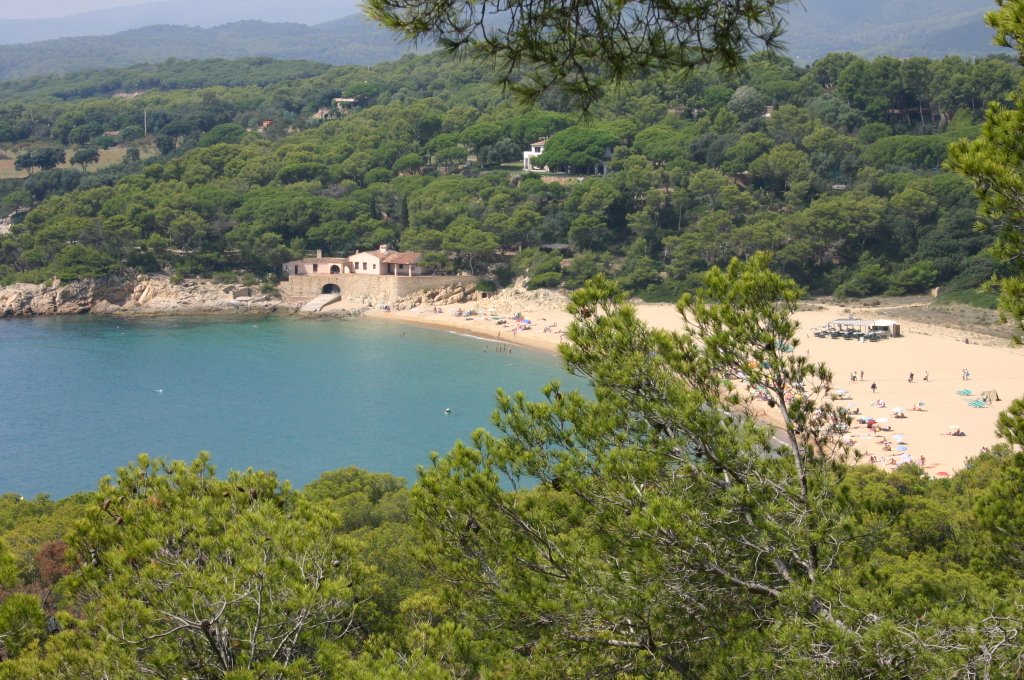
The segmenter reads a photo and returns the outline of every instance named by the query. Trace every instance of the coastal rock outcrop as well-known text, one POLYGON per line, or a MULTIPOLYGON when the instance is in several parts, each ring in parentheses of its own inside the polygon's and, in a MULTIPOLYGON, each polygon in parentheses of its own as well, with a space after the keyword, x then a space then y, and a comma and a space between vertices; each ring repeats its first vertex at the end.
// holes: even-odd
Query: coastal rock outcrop
POLYGON ((460 304, 476 298, 481 294, 474 291, 473 284, 468 285, 453 285, 430 290, 424 290, 396 301, 390 306, 396 310, 411 309, 422 305, 439 306, 451 304, 460 304))
POLYGON ((443 306, 444 305, 478 303, 472 306, 478 310, 485 308, 498 314, 513 314, 527 309, 564 308, 568 302, 568 298, 563 292, 546 289, 528 290, 525 286, 525 279, 519 279, 514 284, 494 293, 479 291, 472 285, 456 285, 417 293, 399 300, 392 304, 391 308, 397 310, 413 309, 422 306, 443 306))
POLYGON ((63 283, 58 280, 45 284, 16 284, 0 289, 0 317, 18 317, 83 313, 140 315, 189 314, 292 311, 296 305, 284 303, 275 296, 254 291, 248 286, 240 284, 224 284, 202 280, 185 280, 173 283, 167 275, 132 277, 112 277, 63 283))
POLYGON ((64 284, 57 280, 44 284, 16 284, 0 289, 0 317, 75 314, 88 313, 99 303, 113 307, 120 305, 126 300, 134 284, 134 278, 106 277, 101 279, 77 281, 64 284))

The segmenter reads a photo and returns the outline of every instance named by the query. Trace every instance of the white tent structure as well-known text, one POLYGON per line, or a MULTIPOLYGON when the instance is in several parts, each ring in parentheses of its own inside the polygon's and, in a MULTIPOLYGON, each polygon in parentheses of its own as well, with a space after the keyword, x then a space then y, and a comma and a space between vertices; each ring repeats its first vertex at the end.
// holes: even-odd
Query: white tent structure
POLYGON ((829 331, 868 331, 871 327, 873 322, 855 318, 843 318, 828 322, 827 327, 829 331))

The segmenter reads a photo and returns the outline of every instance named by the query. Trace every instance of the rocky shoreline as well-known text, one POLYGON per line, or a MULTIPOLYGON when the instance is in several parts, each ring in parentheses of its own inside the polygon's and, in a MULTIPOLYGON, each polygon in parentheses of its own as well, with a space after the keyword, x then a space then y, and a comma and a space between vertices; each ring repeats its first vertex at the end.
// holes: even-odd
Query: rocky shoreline
POLYGON ((112 277, 63 283, 57 280, 46 284, 15 284, 0 289, 0 318, 85 314, 124 315, 217 314, 241 313, 295 313, 299 307, 298 303, 283 301, 275 295, 263 293, 241 284, 219 284, 211 281, 191 279, 173 283, 169 276, 154 275, 133 277, 112 277))
MULTIPOLYGON (((57 280, 44 284, 21 283, 0 288, 0 319, 42 316, 87 314, 137 316, 180 315, 273 314, 299 314, 304 298, 282 298, 279 292, 266 293, 241 283, 221 283, 200 279, 187 279, 175 282, 165 275, 143 275, 110 277, 64 283, 57 280)), ((429 291, 422 291, 403 299, 382 301, 365 298, 352 298, 314 314, 328 316, 354 316, 380 305, 387 304, 389 309, 406 309, 422 305, 440 305, 466 302, 480 299, 483 295, 473 291, 472 287, 451 286, 429 291)))

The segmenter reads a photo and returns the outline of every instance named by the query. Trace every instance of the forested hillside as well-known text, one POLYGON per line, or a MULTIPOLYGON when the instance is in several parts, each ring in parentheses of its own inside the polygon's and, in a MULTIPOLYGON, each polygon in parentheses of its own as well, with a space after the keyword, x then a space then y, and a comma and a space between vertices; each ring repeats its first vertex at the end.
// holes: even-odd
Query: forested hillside
MULTIPOLYGON (((32 20, 0 20, 0 79, 64 73, 144 62, 155 63, 170 58, 188 59, 222 57, 266 56, 278 59, 308 59, 334 64, 368 64, 397 58, 411 46, 400 44, 393 35, 361 16, 358 3, 336 0, 305 0, 297 2, 221 0, 214 5, 198 0, 167 0, 61 18, 32 20)), ((786 54, 800 65, 811 63, 831 52, 848 51, 867 57, 879 56, 940 58, 951 53, 966 57, 980 57, 998 52, 981 17, 995 4, 990 0, 864 0, 854 3, 837 0, 812 0, 787 6, 786 54)))
MULTIPOLYGON (((164 25, 210 27, 241 21, 251 21, 315 25, 360 13, 359 3, 354 0, 290 0, 286 3, 278 0, 218 0, 214 3, 203 0, 147 0, 143 2, 109 2, 106 9, 94 9, 61 16, 59 11, 35 12, 36 16, 49 16, 49 18, 25 19, 10 19, 11 13, 0 10, 0 44, 22 44, 69 37, 105 35, 150 26, 164 25)), ((84 6, 80 3, 66 3, 67 12, 84 6)), ((20 7, 22 16, 30 16, 34 13, 20 7)))
POLYGON ((967 182, 940 169, 949 141, 974 136, 987 101, 1001 97, 1016 84, 1020 71, 1009 59, 863 59, 838 53, 803 69, 788 61, 754 58, 744 73, 652 78, 613 93, 582 122, 552 94, 535 110, 521 110, 495 86, 482 66, 431 55, 373 67, 321 68, 301 63, 245 62, 237 76, 222 62, 186 62, 6 86, 23 101, 0 105, 0 143, 29 176, 0 182, 0 209, 32 208, 0 241, 0 276, 6 281, 97 276, 129 268, 201 275, 229 269, 270 275, 286 259, 315 248, 338 254, 383 243, 424 252, 435 271, 473 270, 502 280, 512 272, 528 274, 533 286, 578 285, 598 271, 607 271, 632 294, 672 300, 706 268, 762 249, 774 252, 776 267, 816 292, 851 296, 920 292, 936 285, 970 290, 990 276, 994 265, 983 251, 992 238, 973 229, 976 204, 967 182), (91 172, 88 161, 55 168, 54 155, 102 146, 136 147, 154 143, 158 158, 126 161, 91 172), (523 149, 546 137, 545 154, 533 163, 559 172, 521 174, 523 149), (116 88, 140 88, 130 96, 91 96, 116 88), (355 99, 339 110, 333 98, 355 99))
POLYGON ((792 57, 803 63, 814 61, 829 52, 850 51, 866 57, 886 55, 900 57, 922 56, 936 58, 946 55, 981 56, 992 54, 998 49, 991 44, 991 31, 984 25, 983 14, 995 7, 992 0, 863 0, 853 3, 842 0, 809 0, 801 5, 793 5, 788 12, 787 44, 792 57))
POLYGON ((96 69, 162 62, 168 59, 198 59, 258 57, 309 60, 332 64, 374 64, 395 59, 414 50, 412 46, 402 43, 391 33, 360 15, 351 16, 315 26, 254 21, 238 21, 209 28, 173 25, 153 25, 109 35, 55 39, 20 45, 0 45, 0 80, 15 79, 34 76, 73 73, 96 69))

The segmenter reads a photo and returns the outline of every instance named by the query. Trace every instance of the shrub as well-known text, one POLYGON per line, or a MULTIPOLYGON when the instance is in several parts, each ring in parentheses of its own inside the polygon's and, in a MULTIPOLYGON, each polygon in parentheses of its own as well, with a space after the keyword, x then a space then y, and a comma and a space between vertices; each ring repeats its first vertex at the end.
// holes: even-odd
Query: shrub
POLYGON ((475 291, 489 293, 494 292, 498 289, 498 285, 496 281, 489 279, 482 279, 475 284, 475 291))
POLYGON ((560 286, 562 275, 558 272, 547 272, 530 277, 526 284, 527 290, 533 290, 539 288, 554 288, 560 286))

